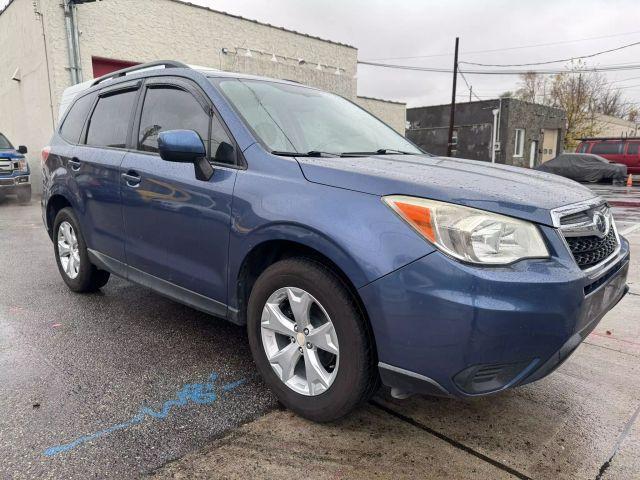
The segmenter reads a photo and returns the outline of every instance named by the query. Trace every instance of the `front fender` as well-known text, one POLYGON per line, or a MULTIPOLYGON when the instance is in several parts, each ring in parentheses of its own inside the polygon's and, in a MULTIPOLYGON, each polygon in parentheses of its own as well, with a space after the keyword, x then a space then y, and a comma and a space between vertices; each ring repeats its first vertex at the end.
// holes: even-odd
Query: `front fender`
MULTIPOLYGON (((340 268, 355 288, 359 288, 405 265, 434 251, 433 247, 388 208, 378 196, 309 182, 304 177, 297 162, 293 159, 271 156, 255 144, 244 153, 251 168, 239 172, 234 191, 229 258, 229 293, 233 293, 243 261, 255 247, 267 241, 284 240, 298 243, 314 250, 328 258, 340 268)), ((234 307, 235 298, 230 298, 230 305, 234 307)))

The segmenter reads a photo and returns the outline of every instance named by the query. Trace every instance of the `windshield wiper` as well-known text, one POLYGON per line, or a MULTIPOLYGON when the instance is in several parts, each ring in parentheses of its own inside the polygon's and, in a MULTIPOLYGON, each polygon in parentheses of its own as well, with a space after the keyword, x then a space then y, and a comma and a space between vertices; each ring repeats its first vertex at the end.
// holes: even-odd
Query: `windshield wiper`
POLYGON ((344 157, 357 156, 383 155, 392 154, 412 155, 416 155, 416 153, 407 152, 399 150, 393 149, 377 149, 379 150, 368 152, 343 152, 340 156, 344 157))
POLYGON ((306 152, 293 152, 279 151, 275 150, 270 153, 280 156, 305 157, 339 157, 340 155, 333 153, 329 152, 317 151, 313 150, 306 152))

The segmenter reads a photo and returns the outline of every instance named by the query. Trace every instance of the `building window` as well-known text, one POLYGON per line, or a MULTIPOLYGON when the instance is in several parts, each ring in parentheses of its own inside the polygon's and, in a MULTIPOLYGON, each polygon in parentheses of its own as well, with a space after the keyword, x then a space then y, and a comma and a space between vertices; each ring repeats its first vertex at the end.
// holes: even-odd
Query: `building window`
POLYGON ((525 129, 515 129, 515 138, 514 157, 523 157, 524 145, 525 133, 525 129))

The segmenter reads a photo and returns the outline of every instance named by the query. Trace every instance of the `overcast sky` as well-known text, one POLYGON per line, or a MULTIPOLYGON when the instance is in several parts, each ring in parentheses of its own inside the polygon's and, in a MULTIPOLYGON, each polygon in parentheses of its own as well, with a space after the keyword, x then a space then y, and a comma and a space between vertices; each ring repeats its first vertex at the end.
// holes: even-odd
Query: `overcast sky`
MULTIPOLYGON (((460 59, 479 63, 500 64, 525 63, 561 59, 588 54, 640 41, 640 0, 337 0, 190 0, 195 3, 249 18, 352 45, 359 48, 359 60, 382 59, 387 63, 452 68, 454 38, 459 35, 461 48, 460 59), (552 45, 479 53, 472 52, 545 44, 552 45), (425 58, 390 59, 396 57, 410 57, 429 56, 425 58)), ((405 101, 411 106, 445 103, 450 102, 451 74, 401 71, 360 65, 358 75, 358 94, 368 96, 405 101)), ((482 98, 490 98, 517 87, 517 76, 488 76, 466 75, 474 91, 482 98)), ((640 103, 640 69, 606 74, 609 81, 622 90, 629 101, 640 103)), ((633 47, 589 59, 589 65, 596 66, 626 63, 640 63, 640 44, 633 47)), ((459 79, 459 102, 468 99, 469 92, 463 81, 459 79)), ((563 67, 559 64, 546 67, 563 67)))
MULTIPOLYGON (((205 6, 352 45, 359 48, 359 60, 446 54, 442 56, 384 61, 390 63, 451 68, 454 38, 460 36, 460 59, 482 63, 524 63, 559 59, 588 54, 640 41, 640 0, 389 0, 190 0, 205 6), (561 42, 578 41, 548 46, 487 53, 465 53, 476 51, 561 42)), ((360 65, 358 75, 358 94, 363 95, 405 101, 411 106, 444 103, 450 103, 451 79, 450 74, 398 71, 360 65)), ((466 76, 478 95, 489 98, 516 88, 517 76, 466 76)), ((640 69, 628 71, 608 73, 606 77, 618 87, 632 87, 623 90, 630 101, 640 102, 640 69)), ((589 61, 589 65, 607 65, 633 62, 640 63, 640 45, 620 51, 599 56, 589 61)), ((459 80, 460 101, 469 96, 467 87, 459 80)))

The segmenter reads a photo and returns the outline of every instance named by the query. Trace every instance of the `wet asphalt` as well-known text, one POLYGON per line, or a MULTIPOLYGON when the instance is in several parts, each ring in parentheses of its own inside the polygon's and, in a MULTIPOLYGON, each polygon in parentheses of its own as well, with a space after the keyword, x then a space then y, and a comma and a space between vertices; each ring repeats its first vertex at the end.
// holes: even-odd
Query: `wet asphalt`
MULTIPOLYGON (((11 199, 0 200, 0 242, 4 252, 0 257, 0 478, 136 478, 167 466, 172 461, 199 450, 234 429, 279 407, 273 396, 256 375, 243 329, 166 299, 150 291, 113 277, 101 292, 89 295, 72 294, 60 279, 53 256, 52 244, 43 229, 38 202, 23 207, 11 199)), ((592 187, 612 204, 619 231, 640 228, 640 188, 598 186, 592 187)))
POLYGON ((226 432, 276 407, 276 400, 256 376, 244 329, 198 312, 114 277, 100 293, 86 295, 72 294, 60 279, 53 256, 53 247, 43 227, 37 202, 22 207, 9 197, 0 203, 0 242, 3 252, 0 256, 0 478, 136 478, 201 447, 226 432))

